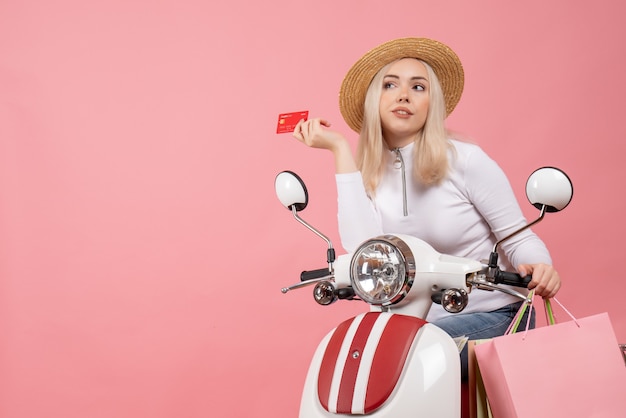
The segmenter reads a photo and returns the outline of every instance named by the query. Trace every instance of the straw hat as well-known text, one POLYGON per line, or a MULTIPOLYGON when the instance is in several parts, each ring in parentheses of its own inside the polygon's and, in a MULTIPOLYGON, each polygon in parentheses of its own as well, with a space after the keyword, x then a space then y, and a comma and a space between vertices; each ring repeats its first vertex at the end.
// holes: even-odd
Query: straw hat
POLYGON ((464 73, 462 65, 457 55, 447 46, 440 42, 425 38, 400 38, 382 44, 368 52, 355 63, 346 75, 342 83, 339 95, 339 105, 342 116, 351 129, 359 133, 362 125, 363 117, 363 108, 367 90, 373 78, 382 67, 396 60, 404 58, 416 58, 422 60, 431 66, 439 79, 444 95, 447 115, 451 113, 460 99, 464 84, 464 73))

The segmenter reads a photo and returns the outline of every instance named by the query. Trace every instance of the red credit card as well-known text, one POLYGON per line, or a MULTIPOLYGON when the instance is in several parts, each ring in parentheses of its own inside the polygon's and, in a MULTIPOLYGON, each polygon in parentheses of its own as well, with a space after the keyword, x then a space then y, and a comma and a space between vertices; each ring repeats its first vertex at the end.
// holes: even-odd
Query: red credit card
POLYGON ((277 129, 276 133, 286 133, 293 132, 297 123, 302 119, 307 120, 308 115, 309 111, 300 111, 298 112, 294 112, 279 114, 278 119, 277 129))

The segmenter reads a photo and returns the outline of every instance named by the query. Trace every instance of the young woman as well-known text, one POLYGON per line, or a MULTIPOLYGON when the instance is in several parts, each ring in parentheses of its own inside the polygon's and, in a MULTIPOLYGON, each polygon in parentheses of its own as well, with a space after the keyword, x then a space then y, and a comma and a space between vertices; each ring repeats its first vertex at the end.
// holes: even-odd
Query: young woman
MULTIPOLYGON (((385 43, 365 54, 347 73, 340 91, 340 110, 347 124, 360 135, 355 160, 345 136, 331 129, 328 120, 318 118, 298 122, 293 135, 307 146, 330 150, 335 158, 338 199, 339 231, 344 249, 351 251, 368 238, 385 233, 403 233, 416 236, 432 245, 438 252, 479 260, 487 257, 496 242, 526 223, 506 176, 496 163, 477 146, 454 139, 445 129, 445 119, 459 101, 464 83, 464 72, 458 56, 445 44, 425 38, 402 38, 385 43)), ((469 305, 462 313, 451 315, 435 304, 427 319, 445 330, 454 337, 466 335, 470 339, 488 338, 503 334, 520 306, 520 300, 501 292, 471 292, 469 305)), ((501 268, 511 271, 515 266, 521 275, 533 275, 529 287, 542 297, 554 297, 561 285, 559 275, 552 266, 549 253, 542 241, 530 229, 501 244, 501 268)), ((462 371, 466 378, 467 362, 466 353, 462 353, 462 371)))

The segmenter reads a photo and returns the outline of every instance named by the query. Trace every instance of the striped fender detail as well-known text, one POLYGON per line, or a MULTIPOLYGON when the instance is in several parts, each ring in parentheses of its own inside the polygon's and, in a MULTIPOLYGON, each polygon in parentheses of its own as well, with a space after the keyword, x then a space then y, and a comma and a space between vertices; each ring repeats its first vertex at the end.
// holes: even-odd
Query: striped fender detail
POLYGON ((425 321, 412 317, 387 313, 371 312, 359 315, 340 324, 331 337, 323 357, 318 377, 318 394, 321 405, 330 413, 351 414, 365 414, 373 412, 385 402, 392 392, 402 372, 407 356, 415 336, 425 321))

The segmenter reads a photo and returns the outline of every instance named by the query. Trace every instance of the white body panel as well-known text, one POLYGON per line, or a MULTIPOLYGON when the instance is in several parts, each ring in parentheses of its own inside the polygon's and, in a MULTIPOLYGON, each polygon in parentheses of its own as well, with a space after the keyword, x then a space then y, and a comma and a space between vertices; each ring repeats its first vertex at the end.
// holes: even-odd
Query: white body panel
MULTIPOLYGON (((460 370, 459 353, 455 342, 447 333, 434 325, 427 323, 416 334, 410 349, 401 375, 392 393, 385 403, 367 416, 374 418, 399 418, 419 416, 445 418, 457 418, 461 417, 460 370)), ((469 274, 479 271, 482 267, 481 263, 472 260, 440 254, 425 242, 411 236, 395 234, 409 245, 414 257, 414 279, 411 289, 402 301, 385 309, 390 313, 404 315, 416 318, 426 318, 432 304, 431 294, 438 289, 455 288, 470 291, 465 280, 469 274)), ((331 332, 322 341, 315 352, 306 378, 300 410, 300 418, 338 417, 347 415, 328 412, 319 401, 318 390, 318 377, 324 354, 333 333, 331 332)), ((352 254, 339 256, 334 264, 335 285, 340 288, 350 286, 350 266, 352 254)), ((370 311, 381 311, 381 307, 370 305, 370 311)))
MULTIPOLYGON (((419 416, 445 418, 459 418, 461 413, 460 388, 460 369, 459 354, 455 343, 444 331, 431 324, 425 324, 416 334, 400 378, 390 398, 379 408, 367 416, 374 418, 399 418, 419 416)), ((299 418, 339 417, 339 415, 327 412, 320 403, 318 395, 318 375, 323 356, 332 335, 332 331, 322 340, 315 353, 308 371, 302 397, 299 418)))

